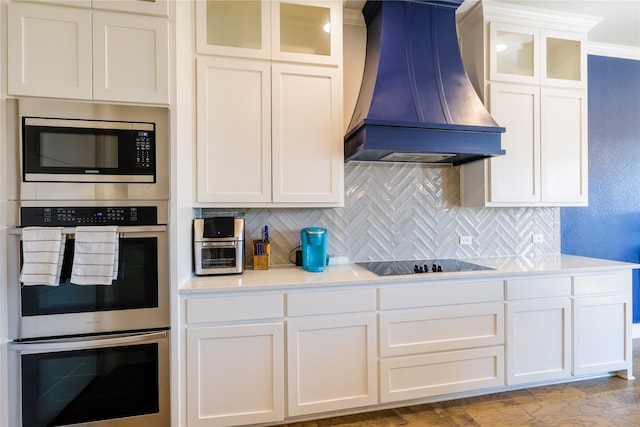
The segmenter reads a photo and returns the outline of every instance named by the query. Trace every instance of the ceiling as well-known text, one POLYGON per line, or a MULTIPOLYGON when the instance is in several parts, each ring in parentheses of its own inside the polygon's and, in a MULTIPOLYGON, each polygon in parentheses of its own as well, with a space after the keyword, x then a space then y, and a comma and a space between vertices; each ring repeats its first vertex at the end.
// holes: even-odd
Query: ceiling
MULTIPOLYGON (((640 55, 640 0, 492 0, 498 2, 511 3, 541 8, 601 17, 602 19, 588 34, 588 42, 637 47, 640 55)), ((360 10, 365 0, 345 0, 345 7, 360 10)), ((468 8, 480 0, 465 0, 460 8, 468 8)))

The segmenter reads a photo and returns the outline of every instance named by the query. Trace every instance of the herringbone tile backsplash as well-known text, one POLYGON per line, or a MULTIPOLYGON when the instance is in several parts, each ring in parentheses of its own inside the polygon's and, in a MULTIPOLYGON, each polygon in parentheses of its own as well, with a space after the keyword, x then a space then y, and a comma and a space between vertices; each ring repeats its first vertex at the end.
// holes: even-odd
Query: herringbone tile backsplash
MULTIPOLYGON (((533 256, 559 253, 559 209, 552 208, 461 208, 459 198, 460 184, 458 168, 447 167, 437 168, 424 165, 350 162, 345 165, 345 207, 325 209, 245 209, 246 225, 245 239, 249 242, 260 237, 264 224, 269 225, 273 265, 288 264, 289 253, 300 243, 300 228, 312 226, 328 228, 328 255, 333 256, 347 256, 350 262, 370 260, 486 257, 520 255, 533 256), (474 242, 469 246, 460 246, 459 236, 471 236, 474 242), (534 233, 543 235, 544 243, 532 244, 531 237, 534 233)), ((203 209, 195 214, 206 216, 221 210, 203 209)), ((250 253, 246 252, 247 265, 252 265, 250 253)))

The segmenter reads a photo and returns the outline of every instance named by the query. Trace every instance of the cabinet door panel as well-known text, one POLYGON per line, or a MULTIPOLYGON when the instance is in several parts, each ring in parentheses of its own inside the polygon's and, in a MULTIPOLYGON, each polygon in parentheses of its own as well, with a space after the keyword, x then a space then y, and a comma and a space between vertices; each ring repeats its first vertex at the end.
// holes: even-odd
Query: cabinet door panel
POLYGON ((122 0, 118 1, 110 0, 91 0, 93 7, 97 9, 105 9, 126 12, 164 16, 168 16, 169 12, 169 0, 122 0))
POLYGON ((197 190, 199 202, 271 202, 271 128, 270 105, 271 101, 270 68, 268 63, 230 59, 199 57, 197 63, 197 190))
POLYGON ((428 397, 492 387, 504 386, 504 347, 498 346, 428 354, 382 359, 380 363, 380 399, 383 403, 428 397))
POLYGON ((91 11, 16 2, 10 2, 8 6, 8 94, 17 95, 85 99, 92 99, 92 74, 91 11))
POLYGON ((243 1, 221 1, 199 0, 195 2, 196 8, 196 44, 197 52, 201 54, 212 54, 251 58, 258 58, 269 59, 271 48, 271 1, 267 0, 243 1))
POLYGON ((468 306, 454 306, 421 310, 381 312, 379 320, 380 334, 380 356, 382 357, 413 354, 503 344, 504 340, 504 306, 501 302, 468 306))
POLYGON ((342 128, 341 87, 339 70, 335 68, 324 69, 312 66, 273 64, 272 68, 273 76, 273 202, 341 202, 343 190, 342 177, 344 168, 343 161, 342 138, 340 132, 342 128))
POLYGON ((507 304, 507 372, 507 384, 518 384, 569 377, 571 373, 571 302, 569 298, 556 300, 540 300, 531 302, 513 303, 507 304))
POLYGON ((586 205, 588 196, 587 179, 587 146, 586 105, 585 92, 580 90, 569 90, 546 88, 541 88, 541 137, 543 142, 541 146, 541 157, 542 167, 541 176, 543 200, 549 202, 582 203, 586 205))
POLYGON ((628 369, 631 370, 632 354, 631 332, 628 328, 631 323, 631 300, 630 295, 614 295, 608 296, 585 298, 576 298, 574 302, 575 353, 574 374, 578 375, 628 369))
POLYGON ((376 322, 375 314, 367 315, 330 318, 315 318, 289 321, 287 326, 288 356, 288 415, 293 416, 359 407, 377 403, 376 322))
POLYGON ((284 420, 284 334, 282 322, 272 324, 260 324, 189 328, 187 332, 187 417, 189 426, 224 427, 232 425, 250 424, 284 420))
POLYGON ((94 99, 101 100, 164 103, 169 103, 168 20, 161 18, 102 12, 93 12, 94 54, 94 99))
POLYGON ((528 203, 540 201, 539 173, 540 164, 539 153, 540 148, 539 117, 540 106, 539 89, 533 87, 504 84, 490 84, 490 106, 491 114, 500 126, 506 127, 506 131, 502 137, 502 148, 506 150, 506 155, 490 159, 490 172, 491 188, 489 197, 491 202, 497 203, 506 202, 517 202, 528 203))

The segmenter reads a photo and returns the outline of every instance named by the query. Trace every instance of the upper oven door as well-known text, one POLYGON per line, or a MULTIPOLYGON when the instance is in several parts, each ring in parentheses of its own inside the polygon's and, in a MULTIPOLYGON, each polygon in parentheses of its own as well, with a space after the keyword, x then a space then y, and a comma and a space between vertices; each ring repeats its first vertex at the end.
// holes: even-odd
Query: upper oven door
MULTIPOLYGON (((118 277, 109 285, 77 285, 70 282, 74 250, 73 227, 63 229, 68 233, 65 248, 61 278, 58 286, 35 285, 25 286, 19 282, 19 273, 22 262, 18 258, 10 262, 15 266, 10 271, 8 296, 10 301, 9 318, 10 337, 14 339, 37 338, 42 337, 169 327, 168 291, 168 248, 166 225, 151 226, 120 226, 118 277)), ((20 234, 11 235, 10 243, 15 251, 22 254, 20 234)))
POLYGON ((27 182, 111 182, 152 183, 156 181, 155 155, 155 124, 111 121, 98 121, 29 117, 23 117, 23 180, 27 182))

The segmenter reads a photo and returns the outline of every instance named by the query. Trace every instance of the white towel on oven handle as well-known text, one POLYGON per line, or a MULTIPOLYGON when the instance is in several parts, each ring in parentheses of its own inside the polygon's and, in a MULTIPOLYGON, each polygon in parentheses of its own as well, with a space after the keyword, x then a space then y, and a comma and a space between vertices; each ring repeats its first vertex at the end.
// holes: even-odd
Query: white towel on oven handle
POLYGON ((79 285, 109 285, 118 277, 119 235, 117 226, 77 226, 75 232, 75 246, 71 277, 71 283, 79 285))
POLYGON ((42 285, 55 286, 59 285, 61 272, 63 261, 66 237, 62 232, 62 227, 25 227, 22 231, 22 239, 23 263, 20 277, 20 281, 25 286, 42 285))

